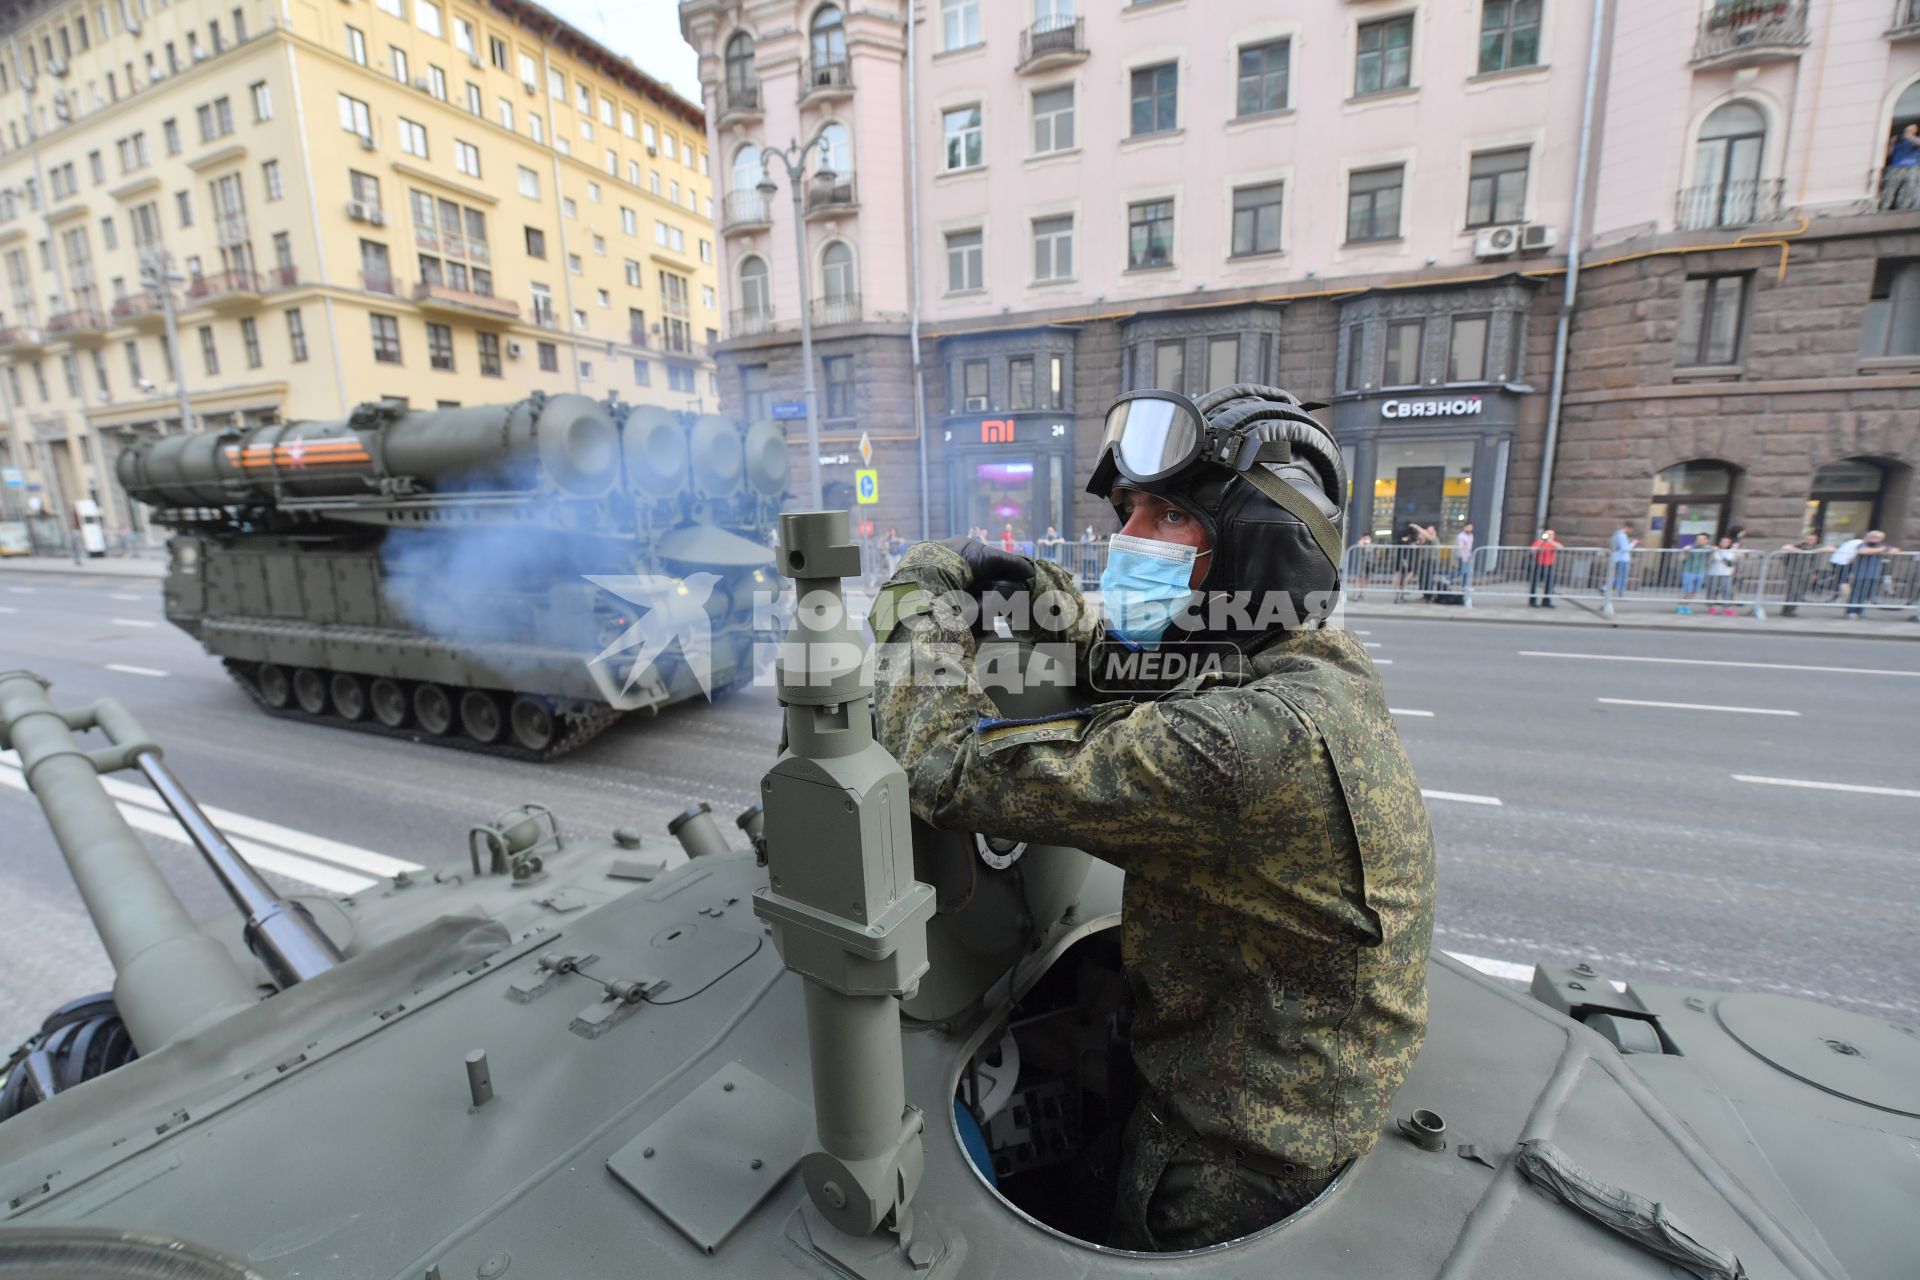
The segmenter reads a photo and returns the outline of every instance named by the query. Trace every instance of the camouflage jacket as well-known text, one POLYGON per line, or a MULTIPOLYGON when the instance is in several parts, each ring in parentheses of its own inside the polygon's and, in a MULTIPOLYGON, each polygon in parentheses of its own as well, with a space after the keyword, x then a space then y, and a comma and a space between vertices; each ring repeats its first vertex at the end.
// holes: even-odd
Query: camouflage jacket
MULTIPOLYGON (((876 701, 879 738, 908 771, 914 813, 937 826, 1084 849, 1124 869, 1122 953, 1136 1000, 1132 1054, 1151 1091, 1193 1131, 1318 1176, 1371 1148, 1423 1039, 1434 897, 1434 850, 1425 806, 1365 649, 1343 630, 1291 632, 1238 665, 1149 700, 1104 701, 1041 723, 1004 723, 977 681, 916 682, 911 672, 972 661, 973 637, 949 617, 905 610, 889 641, 914 660, 883 665, 876 701)), ((953 592, 968 580, 964 562, 949 547, 922 543, 901 559, 888 594, 953 592)), ((1082 609, 1069 634, 1084 656, 1095 628, 1068 574, 1039 562, 1039 589, 1069 592, 1082 609)))

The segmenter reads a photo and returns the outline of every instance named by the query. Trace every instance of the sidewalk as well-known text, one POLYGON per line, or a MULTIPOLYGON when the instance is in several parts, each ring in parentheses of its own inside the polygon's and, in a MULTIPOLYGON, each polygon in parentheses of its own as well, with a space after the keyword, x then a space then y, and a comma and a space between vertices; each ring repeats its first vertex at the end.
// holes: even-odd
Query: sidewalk
POLYGON ((1554 609, 1528 607, 1522 596, 1479 596, 1470 607, 1413 602, 1394 604, 1390 587, 1383 592, 1369 591, 1367 600, 1347 599, 1343 610, 1349 622, 1362 619, 1541 624, 1721 634, 1792 635, 1920 641, 1920 625, 1915 624, 1913 608, 1872 610, 1866 617, 1848 620, 1841 605, 1802 606, 1794 617, 1781 617, 1777 605, 1771 605, 1764 620, 1744 610, 1737 616, 1675 615, 1671 605, 1617 601, 1614 617, 1602 617, 1597 597, 1557 595, 1554 609))
POLYGON ((83 559, 76 564, 69 556, 50 556, 0 557, 0 573, 43 574, 61 574, 79 577, 162 579, 167 575, 167 558, 162 555, 143 557, 110 557, 99 559, 83 559))

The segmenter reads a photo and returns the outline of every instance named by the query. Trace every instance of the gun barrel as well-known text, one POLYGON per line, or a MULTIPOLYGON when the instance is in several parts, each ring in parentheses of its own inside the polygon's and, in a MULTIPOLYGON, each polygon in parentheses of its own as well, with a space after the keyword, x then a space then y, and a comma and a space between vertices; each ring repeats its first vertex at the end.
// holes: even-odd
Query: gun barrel
POLYGON ((0 740, 18 753, 21 769, 42 808, 115 971, 114 1001, 138 1050, 144 1055, 256 1003, 255 988, 224 947, 200 931, 100 782, 99 773, 124 767, 142 755, 160 753, 130 713, 113 700, 103 700, 80 712, 62 713, 48 699, 46 682, 29 672, 0 672, 0 740), (101 728, 112 745, 89 753, 76 743, 75 730, 101 728))

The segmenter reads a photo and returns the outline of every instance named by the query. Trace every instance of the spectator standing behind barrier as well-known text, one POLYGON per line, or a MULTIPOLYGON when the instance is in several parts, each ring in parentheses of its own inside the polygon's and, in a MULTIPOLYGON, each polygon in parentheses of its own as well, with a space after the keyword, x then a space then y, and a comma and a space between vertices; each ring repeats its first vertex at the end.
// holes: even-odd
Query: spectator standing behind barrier
POLYGON ((1091 587, 1098 580, 1101 570, 1098 558, 1096 534, 1091 524, 1085 527, 1081 539, 1081 575, 1083 588, 1091 587))
POLYGON ((1845 616, 1850 619, 1863 616, 1865 608, 1872 603, 1882 574, 1885 554, 1895 549, 1885 544, 1883 531, 1875 530, 1868 532, 1858 548, 1852 566, 1851 590, 1845 616))
POLYGON ((1785 603, 1781 611, 1782 616, 1795 616, 1799 602, 1804 599, 1818 565, 1817 554, 1826 549, 1820 545, 1818 537, 1813 532, 1804 532, 1797 542, 1788 544, 1781 549, 1785 570, 1785 603))
POLYGON ((1556 538, 1554 529, 1545 529, 1531 544, 1532 561, 1528 607, 1554 608, 1552 596, 1554 575, 1557 553, 1565 545, 1556 538))
POLYGON ((1064 563, 1064 553, 1065 541, 1058 532, 1055 526, 1049 524, 1043 537, 1038 541, 1039 557, 1054 563, 1064 563))
POLYGON ((1682 559, 1681 579, 1682 599, 1676 610, 1677 614, 1692 616, 1694 611, 1691 603, 1701 590, 1711 556, 1711 544, 1706 534, 1697 534, 1682 559))
POLYGON ((1459 575, 1459 588, 1464 594, 1470 587, 1471 569, 1474 544, 1474 526, 1467 522, 1456 535, 1454 542, 1454 552, 1459 575))
POLYGON ((1416 526, 1410 523, 1400 529, 1395 538, 1394 561, 1394 604, 1404 601, 1406 589, 1413 581, 1414 561, 1417 554, 1414 548, 1417 540, 1416 526))
POLYGON ((1431 601, 1434 591, 1434 579, 1437 567, 1438 532, 1434 526, 1422 526, 1414 522, 1411 526, 1415 536, 1416 578, 1420 595, 1431 601))
POLYGON ((1635 535, 1635 527, 1631 521, 1622 524, 1612 535, 1610 558, 1612 569, 1612 594, 1616 597, 1623 596, 1627 588, 1633 550, 1639 546, 1639 540, 1635 535))
POLYGON ((1855 559, 1860 548, 1865 543, 1863 538, 1856 537, 1842 541, 1829 558, 1829 564, 1833 571, 1834 586, 1836 593, 1844 593, 1850 583, 1855 559))
POLYGON ((1369 579, 1372 569, 1372 562, 1375 551, 1372 535, 1366 532, 1357 539, 1349 553, 1354 567, 1352 572, 1346 576, 1347 597, 1352 600, 1365 600, 1365 586, 1369 579))
POLYGON ((1732 537, 1723 536, 1711 551, 1706 570, 1708 613, 1736 616, 1737 612, 1731 605, 1734 565, 1741 554, 1732 537))

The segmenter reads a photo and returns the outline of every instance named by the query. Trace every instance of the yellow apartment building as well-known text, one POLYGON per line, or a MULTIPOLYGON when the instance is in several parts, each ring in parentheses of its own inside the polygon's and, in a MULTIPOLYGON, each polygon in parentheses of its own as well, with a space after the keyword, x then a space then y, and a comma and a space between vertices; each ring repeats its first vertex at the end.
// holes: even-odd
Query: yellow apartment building
POLYGON ((265 421, 342 416, 368 400, 397 399, 417 407, 494 402, 561 390, 698 411, 718 408, 710 348, 719 330, 711 182, 702 111, 567 24, 523 0, 0 0, 0 469, 0 519, 40 511, 62 520, 91 499, 109 530, 145 528, 111 477, 116 455, 142 433, 265 421))

